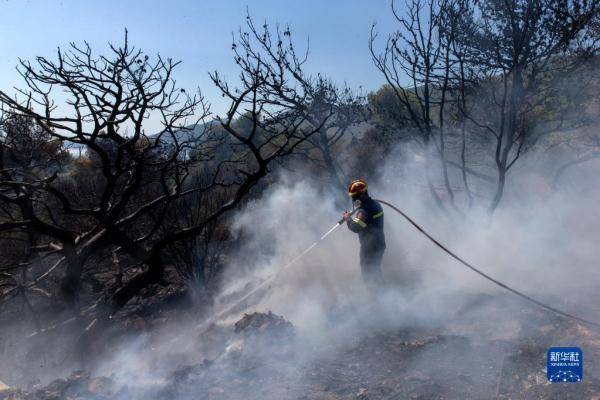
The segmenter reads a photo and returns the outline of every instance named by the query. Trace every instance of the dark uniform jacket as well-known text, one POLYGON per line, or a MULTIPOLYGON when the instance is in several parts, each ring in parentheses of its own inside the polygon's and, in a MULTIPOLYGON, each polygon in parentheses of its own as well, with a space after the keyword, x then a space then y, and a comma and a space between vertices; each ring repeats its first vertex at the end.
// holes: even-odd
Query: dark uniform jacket
POLYGON ((352 231, 358 233, 361 246, 361 252, 377 252, 382 251, 386 248, 384 232, 383 229, 384 225, 383 210, 381 204, 369 197, 362 201, 355 201, 355 209, 352 215, 347 221, 348 228, 352 231), (362 219, 357 217, 362 213, 362 219))

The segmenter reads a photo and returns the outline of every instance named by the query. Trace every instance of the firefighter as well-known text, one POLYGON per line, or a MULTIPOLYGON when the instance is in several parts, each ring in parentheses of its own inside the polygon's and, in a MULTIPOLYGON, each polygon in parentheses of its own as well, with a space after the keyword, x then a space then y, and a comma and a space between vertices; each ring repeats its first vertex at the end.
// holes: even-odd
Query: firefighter
POLYGON ((351 198, 353 202, 353 212, 344 211, 343 218, 346 222, 349 229, 353 232, 358 233, 360 244, 360 259, 361 271, 363 279, 369 288, 373 289, 379 286, 383 283, 383 278, 381 268, 382 258, 386 247, 383 227, 384 225, 383 207, 369 196, 367 183, 362 178, 351 182, 348 189, 348 194, 351 198))

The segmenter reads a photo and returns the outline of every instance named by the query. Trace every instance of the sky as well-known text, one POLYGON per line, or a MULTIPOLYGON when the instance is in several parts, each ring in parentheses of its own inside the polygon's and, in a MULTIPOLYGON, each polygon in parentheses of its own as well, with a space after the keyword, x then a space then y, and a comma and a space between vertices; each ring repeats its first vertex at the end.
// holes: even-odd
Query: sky
POLYGON ((112 0, 97 1, 53 0, 0 0, 0 89, 9 92, 21 84, 15 68, 19 58, 33 60, 35 56, 54 56, 57 47, 66 47, 71 42, 82 43, 87 40, 94 49, 105 51, 108 42, 122 43, 126 27, 129 33, 130 42, 150 54, 157 54, 183 61, 174 74, 178 84, 189 91, 199 87, 216 114, 226 110, 226 105, 208 77, 208 72, 217 70, 227 78, 235 80, 237 74, 231 51, 232 34, 245 24, 246 7, 257 23, 290 24, 296 46, 304 50, 309 39, 310 49, 307 70, 312 73, 319 72, 351 87, 373 90, 383 84, 383 78, 373 65, 368 48, 368 41, 371 25, 376 22, 378 31, 385 35, 395 28, 388 0, 305 0, 301 1, 281 0, 220 0, 122 1, 112 0))

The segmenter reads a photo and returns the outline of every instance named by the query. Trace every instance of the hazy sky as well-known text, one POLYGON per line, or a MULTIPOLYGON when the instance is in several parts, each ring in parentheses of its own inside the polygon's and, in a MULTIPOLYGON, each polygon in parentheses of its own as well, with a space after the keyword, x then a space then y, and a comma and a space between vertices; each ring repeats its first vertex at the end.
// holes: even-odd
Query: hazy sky
POLYGON ((290 24, 298 47, 303 48, 310 38, 309 72, 323 72, 339 82, 346 82, 353 87, 361 85, 369 91, 383 84, 382 78, 372 65, 367 45, 371 23, 377 22, 380 33, 388 33, 394 26, 389 10, 390 4, 388 0, 295 0, 244 0, 197 0, 146 1, 106 0, 102 1, 0 0, 0 88, 8 92, 19 80, 14 68, 20 58, 33 60, 36 55, 52 56, 58 46, 65 47, 72 41, 81 43, 86 39, 95 49, 104 49, 107 42, 119 43, 123 36, 124 28, 128 29, 131 42, 151 55, 156 53, 183 61, 175 75, 180 85, 191 90, 199 86, 212 105, 213 111, 222 112, 226 107, 208 79, 207 72, 217 69, 227 77, 235 78, 237 74, 231 52, 231 34, 245 23, 246 6, 256 22, 290 24))

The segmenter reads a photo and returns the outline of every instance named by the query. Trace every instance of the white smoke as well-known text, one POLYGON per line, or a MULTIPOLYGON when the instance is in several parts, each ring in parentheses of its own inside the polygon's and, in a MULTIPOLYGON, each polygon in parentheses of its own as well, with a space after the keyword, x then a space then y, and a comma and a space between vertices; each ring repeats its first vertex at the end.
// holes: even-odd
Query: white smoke
MULTIPOLYGON (((282 174, 277 183, 235 216, 234 232, 244 232, 238 253, 230 259, 222 295, 215 308, 217 313, 267 277, 276 276, 254 301, 228 315, 207 334, 202 323, 204 318, 185 320, 176 319, 150 334, 126 340, 91 372, 98 375, 112 375, 119 384, 149 388, 163 386, 171 380, 170 375, 176 369, 210 360, 223 360, 240 351, 240 343, 233 333, 232 323, 245 312, 270 311, 283 316, 294 324, 296 331, 294 367, 301 368, 326 355, 334 357, 336 353, 372 334, 423 328, 458 334, 482 341, 494 339, 517 340, 522 328, 521 311, 535 306, 511 295, 451 259, 392 210, 384 208, 387 249, 383 261, 383 270, 388 286, 375 295, 365 288, 360 275, 358 237, 342 225, 302 258, 285 270, 280 269, 316 241, 339 220, 342 210, 335 206, 337 199, 319 192, 309 180, 299 181, 282 174)), ((600 185, 589 179, 579 182, 572 176, 568 190, 553 192, 538 184, 539 174, 515 171, 502 205, 492 220, 480 208, 468 209, 462 217, 449 217, 430 203, 426 188, 406 179, 397 170, 409 171, 421 162, 418 158, 408 161, 404 158, 388 162, 378 178, 370 179, 370 194, 398 206, 435 237, 459 255, 501 281, 551 305, 593 320, 600 318, 596 305, 600 299, 596 284, 599 280, 597 240, 600 235, 596 202, 600 185)), ((274 362, 269 348, 258 350, 263 365, 274 362)), ((301 386, 301 378, 292 374, 288 379, 301 386)), ((424 356, 414 362, 428 364, 424 356)), ((585 167, 597 170, 598 165, 591 164, 585 167)))
MULTIPOLYGON (((513 172, 514 182, 508 186, 504 201, 491 221, 481 207, 466 211, 466 216, 449 218, 432 206, 424 189, 416 190, 414 186, 398 177, 398 163, 390 162, 379 178, 370 182, 371 195, 397 205, 449 248, 484 271, 511 286, 559 308, 593 319, 599 315, 590 315, 590 306, 600 300, 594 288, 600 274, 595 265, 597 261, 597 240, 600 230, 596 223, 599 210, 594 205, 597 198, 598 182, 580 182, 583 188, 596 187, 581 198, 577 192, 547 192, 540 197, 539 175, 526 170, 513 172)), ((366 304, 372 301, 361 280, 358 258, 359 245, 356 235, 342 226, 310 253, 276 279, 269 292, 254 309, 271 310, 288 318, 305 335, 326 337, 326 328, 335 312, 352 310, 356 321, 366 317, 397 326, 416 323, 443 324, 474 295, 501 293, 505 291, 459 264, 435 246, 393 211, 384 207, 387 249, 383 262, 384 274, 392 287, 379 301, 376 314, 366 304)), ((239 229, 253 232, 249 247, 255 249, 268 247, 275 249, 266 263, 258 266, 259 270, 265 268, 272 272, 312 243, 339 218, 342 210, 334 208, 335 199, 317 193, 309 181, 298 182, 283 177, 278 185, 236 218, 239 229)), ((494 317, 510 321, 510 311, 497 308, 494 317)), ((520 307, 537 307, 515 298, 520 307)))

